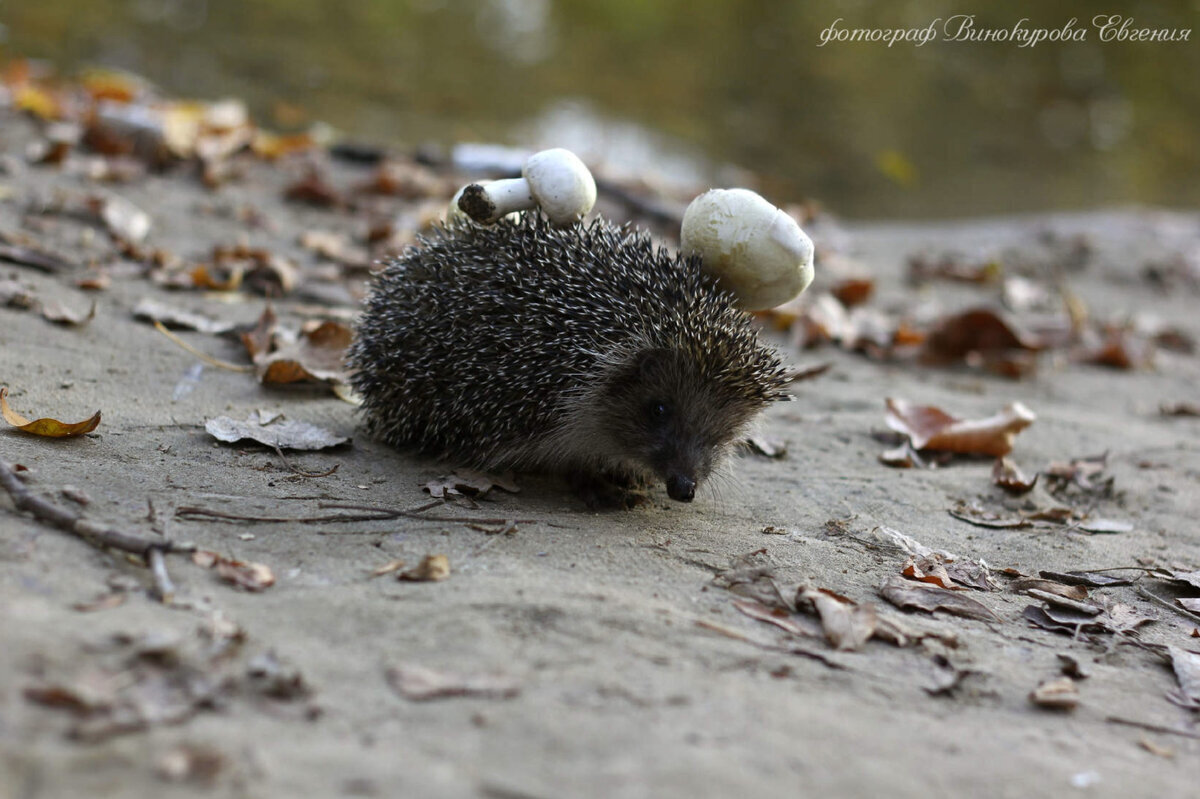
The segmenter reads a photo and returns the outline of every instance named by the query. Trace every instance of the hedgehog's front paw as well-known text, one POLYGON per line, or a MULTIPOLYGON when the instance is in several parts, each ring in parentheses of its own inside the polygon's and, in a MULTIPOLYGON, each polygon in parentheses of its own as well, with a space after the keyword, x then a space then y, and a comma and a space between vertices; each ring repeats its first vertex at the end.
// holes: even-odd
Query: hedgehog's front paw
POLYGON ((587 472, 572 472, 567 475, 568 481, 575 492, 585 503, 590 510, 599 511, 628 510, 648 501, 647 494, 635 489, 645 483, 639 479, 627 474, 598 474, 587 472))

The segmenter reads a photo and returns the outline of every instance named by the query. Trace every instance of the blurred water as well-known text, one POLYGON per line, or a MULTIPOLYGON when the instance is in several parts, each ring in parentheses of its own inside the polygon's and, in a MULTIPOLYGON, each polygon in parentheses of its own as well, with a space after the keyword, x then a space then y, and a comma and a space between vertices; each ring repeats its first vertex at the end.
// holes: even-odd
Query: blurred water
MULTIPOLYGON (((1085 41, 1020 47, 1011 42, 837 43, 819 47, 821 32, 840 18, 842 27, 917 27, 964 12, 949 1, 862 0, 827 4, 773 0, 468 0, 0 0, 4 54, 44 57, 67 69, 95 63, 132 69, 179 95, 246 97, 264 122, 284 127, 319 118, 364 138, 411 145, 485 140, 531 147, 563 143, 621 173, 664 176, 673 181, 728 184, 747 180, 738 168, 757 174, 759 187, 778 202, 815 197, 837 211, 854 217, 935 217, 1137 203, 1200 207, 1200 42, 1101 42, 1093 29, 1085 41)), ((1059 28, 1073 17, 1089 29, 1097 4, 1071 0, 1021 10, 1006 0, 972 2, 978 26, 1011 27, 1028 14, 1028 27, 1059 28)), ((1200 19, 1198 0, 1169 3, 1119 3, 1137 27, 1187 29, 1200 19)))

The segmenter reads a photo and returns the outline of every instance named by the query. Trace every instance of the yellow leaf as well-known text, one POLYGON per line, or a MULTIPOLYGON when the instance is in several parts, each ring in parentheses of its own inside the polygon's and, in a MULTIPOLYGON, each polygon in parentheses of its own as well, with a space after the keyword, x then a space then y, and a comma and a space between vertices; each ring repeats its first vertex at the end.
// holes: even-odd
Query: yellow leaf
POLYGON ((66 423, 50 418, 43 418, 31 421, 12 410, 7 403, 7 388, 0 387, 0 413, 8 423, 25 432, 44 437, 69 437, 82 435, 92 431, 98 426, 101 420, 101 412, 97 411, 91 418, 77 423, 66 423))

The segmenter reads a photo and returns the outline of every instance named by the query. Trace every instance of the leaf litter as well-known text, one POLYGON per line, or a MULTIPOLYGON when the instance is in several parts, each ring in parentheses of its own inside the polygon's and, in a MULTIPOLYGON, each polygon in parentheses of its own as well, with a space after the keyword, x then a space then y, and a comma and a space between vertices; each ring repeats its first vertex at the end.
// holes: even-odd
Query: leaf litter
POLYGON ((255 410, 244 420, 237 420, 224 416, 206 420, 205 430, 217 440, 228 443, 250 440, 278 449, 312 451, 337 447, 349 443, 351 439, 308 423, 286 419, 283 415, 255 410))
POLYGON ((51 418, 40 418, 32 421, 12 410, 7 401, 8 388, 0 386, 0 413, 8 424, 22 431, 36 436, 58 438, 80 436, 94 431, 101 422, 101 412, 97 411, 92 417, 76 423, 67 423, 51 418))

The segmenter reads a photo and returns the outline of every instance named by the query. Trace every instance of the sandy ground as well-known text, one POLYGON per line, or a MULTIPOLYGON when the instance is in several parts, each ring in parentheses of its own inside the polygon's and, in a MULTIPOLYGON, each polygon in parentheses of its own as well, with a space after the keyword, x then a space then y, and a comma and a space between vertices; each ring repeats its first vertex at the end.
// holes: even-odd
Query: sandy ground
MULTIPOLYGON (((180 556, 167 559, 182 602, 176 608, 154 601, 148 570, 19 514, 0 497, 0 791, 6 797, 231 795, 235 796, 612 797, 731 796, 1189 796, 1195 791, 1200 740, 1111 723, 1115 716, 1197 734, 1194 715, 1165 699, 1176 679, 1155 653, 1102 636, 1077 639, 1033 627, 1020 616, 1032 599, 1006 590, 971 594, 999 616, 998 623, 901 612, 878 597, 877 587, 900 570, 905 554, 875 543, 873 528, 894 527, 926 545, 1029 573, 1146 564, 1200 568, 1200 420, 1160 416, 1158 403, 1200 398, 1200 359, 1161 351, 1154 369, 1118 372, 1047 355, 1037 376, 1016 382, 975 372, 881 363, 835 349, 784 353, 797 363, 832 360, 829 374, 797 385, 798 402, 771 409, 762 428, 790 445, 786 458, 737 457, 734 482, 682 506, 656 488, 647 504, 629 512, 593 514, 553 478, 520 477, 522 491, 435 513, 525 519, 514 535, 490 535, 462 524, 410 520, 258 524, 179 518, 174 510, 195 505, 243 515, 314 516, 322 501, 405 508, 425 502, 420 485, 448 470, 357 436, 355 408, 321 391, 272 391, 247 376, 203 365, 130 314, 143 296, 248 325, 262 312, 262 301, 164 291, 130 275, 96 296, 97 316, 82 329, 54 326, 29 309, 0 308, 0 380, 20 412, 76 420, 103 409, 102 426, 87 437, 53 441, 0 430, 1 457, 31 468, 29 486, 69 508, 58 489, 75 485, 92 499, 82 513, 113 526, 149 532, 148 502, 168 536, 271 567, 278 583, 260 594, 237 590, 180 556), (939 405, 962 416, 982 416, 1018 399, 1038 413, 1036 424, 1018 438, 1014 457, 1028 469, 1108 450, 1116 497, 1098 500, 1094 514, 1133 522, 1132 532, 1097 536, 1058 527, 984 530, 946 514, 959 499, 1019 507, 989 484, 990 463, 968 461, 933 470, 893 470, 877 462, 886 395, 939 405), (77 714, 26 699, 28 688, 71 683, 140 651, 150 673, 167 673, 201 649, 215 612, 242 629, 246 640, 211 668, 232 680, 215 704, 177 722, 84 742, 70 736, 77 714), (933 639, 903 649, 873 640, 858 652, 835 652, 819 639, 797 638, 740 614, 714 577, 758 549, 782 586, 806 583, 879 605, 880 614, 957 639, 955 649, 933 639), (215 443, 202 428, 207 418, 261 408, 355 436, 351 448, 290 457, 302 469, 337 473, 311 480, 295 475, 268 449, 215 443), (517 695, 406 700, 388 682, 389 669, 414 666, 467 675, 501 674, 519 688, 517 695), (1029 691, 1060 672, 1059 654, 1073 654, 1088 670, 1075 711, 1053 712, 1031 705, 1029 691), (267 652, 301 675, 308 694, 280 699, 263 696, 244 675, 267 652), (453 572, 443 583, 402 582, 368 573, 395 558, 414 564, 431 552, 447 555, 453 572), (190 781, 170 782, 161 773, 188 751, 209 752, 215 764, 206 786, 202 762, 190 781), (106 593, 113 581, 133 584, 123 605, 91 613, 72 607, 106 593), (947 694, 931 695, 947 663, 972 672, 947 694)), ((1146 263, 1200 247, 1197 215, 1135 211, 960 223, 851 226, 851 254, 874 272, 881 307, 935 300, 948 309, 993 297, 995 289, 937 284, 920 291, 904 283, 904 260, 912 252, 1035 247, 1043 231, 1089 236, 1095 253, 1068 282, 1097 319, 1148 311, 1200 338, 1195 288, 1157 289, 1139 275, 1146 263)), ((282 204, 278 170, 261 168, 214 194, 182 176, 156 176, 112 189, 152 213, 151 242, 192 258, 240 237, 313 265, 296 238, 306 228, 355 230, 342 214, 282 204), (247 229, 235 210, 251 205, 274 224, 269 231, 247 229)), ((24 231, 72 257, 84 257, 104 234, 78 219, 26 213, 61 193, 95 193, 95 185, 47 166, 18 169, 10 161, 0 231, 24 231)), ((1197 648, 1192 622, 1123 586, 1093 593, 1158 617, 1139 631, 1143 642, 1197 648)), ((72 279, 0 262, 0 277, 15 276, 42 298, 87 307, 72 279)), ((236 342, 185 332, 188 342, 222 359, 245 361, 236 342)), ((18 153, 29 128, 5 118, 0 149, 18 153)), ((335 181, 360 180, 366 169, 336 165, 335 181)))

